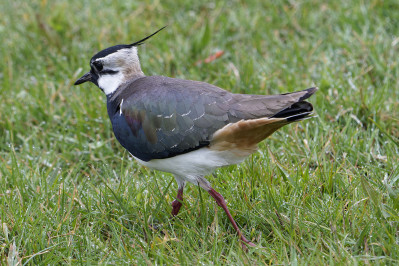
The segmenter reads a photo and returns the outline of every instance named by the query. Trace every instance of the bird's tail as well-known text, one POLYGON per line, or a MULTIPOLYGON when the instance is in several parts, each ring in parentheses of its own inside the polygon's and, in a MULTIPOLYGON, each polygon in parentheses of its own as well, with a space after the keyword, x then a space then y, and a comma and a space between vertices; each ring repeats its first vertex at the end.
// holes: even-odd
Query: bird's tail
POLYGON ((308 102, 304 101, 317 91, 317 88, 311 88, 306 90, 287 94, 279 95, 275 97, 284 102, 284 98, 287 98, 294 103, 283 109, 271 117, 266 117, 254 119, 242 120, 235 123, 231 123, 220 129, 214 133, 211 143, 210 148, 218 151, 229 150, 238 152, 244 155, 248 155, 257 149, 257 144, 269 136, 274 132, 283 126, 293 122, 300 121, 312 117, 313 106, 308 102))
MULTIPOLYGON (((273 115, 271 118, 286 118, 287 122, 291 122, 300 121, 311 117, 310 115, 312 114, 313 108, 312 104, 304 100, 308 98, 316 92, 318 88, 314 87, 301 91, 300 92, 307 92, 299 98, 297 102, 273 115)), ((294 93, 282 94, 285 95, 289 95, 295 96, 293 95, 299 92, 295 92, 294 93)))
POLYGON ((308 102, 304 101, 293 104, 292 106, 291 106, 283 110, 271 117, 272 118, 285 118, 287 122, 294 122, 299 121, 310 118, 313 116, 309 116, 313 113, 313 106, 308 102))

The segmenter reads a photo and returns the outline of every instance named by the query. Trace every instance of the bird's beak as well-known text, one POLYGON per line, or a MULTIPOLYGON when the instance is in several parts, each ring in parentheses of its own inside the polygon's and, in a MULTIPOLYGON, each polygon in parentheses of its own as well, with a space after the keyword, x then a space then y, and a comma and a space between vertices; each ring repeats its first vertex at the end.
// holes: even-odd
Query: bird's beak
POLYGON ((91 72, 88 72, 85 74, 77 80, 74 84, 74 85, 78 85, 84 83, 88 81, 91 81, 92 77, 91 72))

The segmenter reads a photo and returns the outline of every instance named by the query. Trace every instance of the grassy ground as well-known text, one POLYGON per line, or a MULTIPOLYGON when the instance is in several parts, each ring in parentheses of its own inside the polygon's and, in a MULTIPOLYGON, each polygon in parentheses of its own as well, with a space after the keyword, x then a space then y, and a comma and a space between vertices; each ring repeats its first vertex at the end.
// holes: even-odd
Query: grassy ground
POLYGON ((301 1, 278 1, 277 5, 262 1, 229 1, 225 2, 183 1, 39 1, 34 3, 19 0, 0 2, 0 264, 166 264, 399 264, 399 139, 399 5, 397 1, 301 1), (246 254, 242 251, 232 228, 223 212, 205 192, 190 184, 185 191, 185 201, 178 220, 169 221, 170 205, 177 191, 172 175, 151 171, 137 165, 114 139, 106 112, 105 96, 91 84, 73 88, 72 83, 89 68, 89 59, 96 52, 111 45, 136 41, 165 25, 170 26, 139 49, 144 73, 206 81, 235 92, 266 94, 289 92, 316 85, 321 88, 312 99, 318 118, 285 127, 261 145, 261 150, 241 165, 219 170, 210 180, 218 191, 226 197, 230 210, 243 231, 257 246, 246 254), (211 63, 197 64, 220 49, 224 55, 211 63))

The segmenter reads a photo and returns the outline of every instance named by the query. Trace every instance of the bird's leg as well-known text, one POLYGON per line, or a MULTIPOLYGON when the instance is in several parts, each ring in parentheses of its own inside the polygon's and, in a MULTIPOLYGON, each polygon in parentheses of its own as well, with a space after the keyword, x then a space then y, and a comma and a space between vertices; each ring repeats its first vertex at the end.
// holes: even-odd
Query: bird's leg
POLYGON ((175 179, 178 185, 178 190, 176 198, 172 203, 172 217, 176 216, 179 212, 182 205, 183 199, 183 190, 186 182, 185 181, 182 177, 175 175, 175 179))
MULTIPOLYGON (((245 238, 240 230, 237 225, 235 221, 230 213, 228 209, 225 201, 222 195, 220 194, 212 188, 211 187, 208 191, 208 192, 215 200, 218 205, 223 208, 223 209, 227 215, 230 221, 237 233, 241 241, 251 246, 255 246, 255 244, 254 244, 245 238)), ((242 242, 242 246, 245 251, 246 248, 245 244, 243 244, 242 242)))
POLYGON ((171 213, 173 217, 177 215, 178 214, 180 209, 182 205, 183 199, 183 187, 179 187, 178 190, 176 199, 172 202, 172 213, 171 213))

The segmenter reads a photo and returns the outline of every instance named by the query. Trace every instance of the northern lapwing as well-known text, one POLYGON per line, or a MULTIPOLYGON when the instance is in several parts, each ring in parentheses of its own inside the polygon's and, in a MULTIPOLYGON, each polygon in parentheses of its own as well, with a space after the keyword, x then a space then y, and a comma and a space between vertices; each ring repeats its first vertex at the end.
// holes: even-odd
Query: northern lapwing
POLYGON ((223 196, 213 189, 210 183, 205 177, 217 168, 240 163, 247 157, 256 151, 260 142, 285 125, 311 117, 313 106, 306 99, 316 92, 317 87, 295 92, 270 96, 260 95, 235 94, 205 82, 179 79, 162 76, 145 76, 141 69, 137 49, 140 44, 164 28, 139 41, 128 45, 118 45, 107 48, 94 55, 90 61, 91 70, 76 81, 75 85, 90 81, 99 87, 107 96, 107 109, 116 139, 141 164, 150 168, 174 174, 178 186, 177 196, 172 205, 172 216, 176 216, 181 208, 183 199, 183 190, 187 181, 206 190, 224 210, 241 241, 251 246, 255 245, 244 237, 229 211, 223 196))

